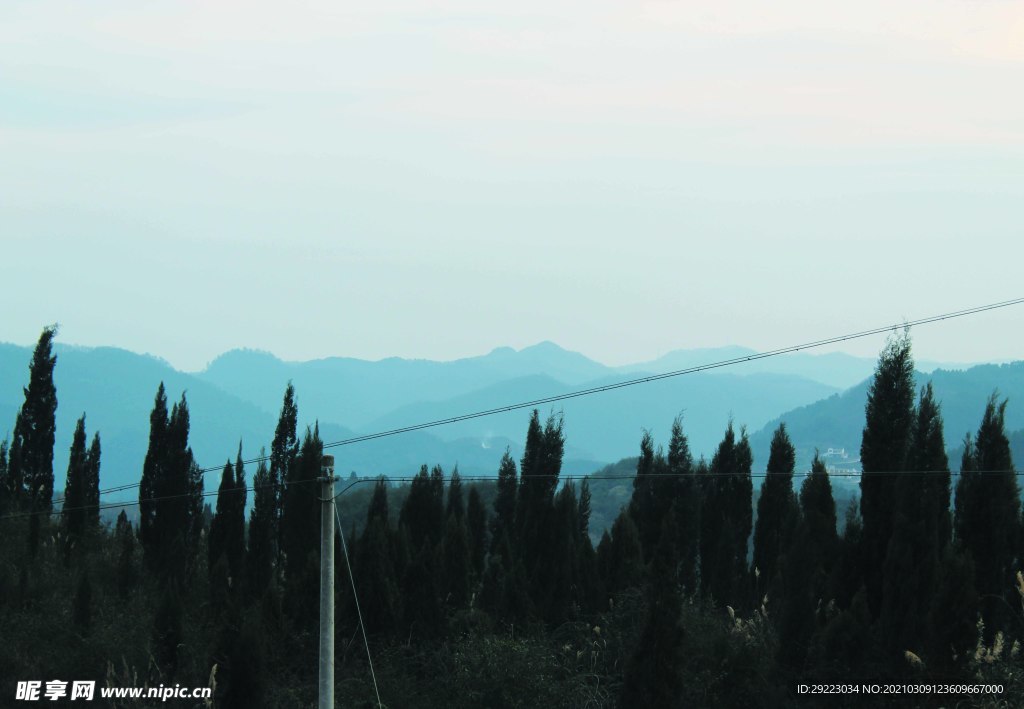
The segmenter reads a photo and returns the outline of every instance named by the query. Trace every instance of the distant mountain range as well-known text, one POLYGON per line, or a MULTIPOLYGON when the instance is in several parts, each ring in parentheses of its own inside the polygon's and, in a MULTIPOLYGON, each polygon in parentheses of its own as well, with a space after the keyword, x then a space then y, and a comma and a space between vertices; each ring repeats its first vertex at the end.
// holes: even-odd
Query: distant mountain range
MULTIPOLYGON (((295 383, 301 426, 319 421, 322 439, 331 441, 616 382, 648 373, 659 373, 742 356, 754 351, 736 347, 675 352, 648 363, 613 368, 547 342, 520 350, 499 348, 486 355, 447 362, 391 358, 375 362, 345 358, 286 363, 267 353, 249 350, 228 351, 199 373, 179 372, 161 359, 114 348, 57 347, 58 421, 55 466, 57 488, 62 487, 73 423, 84 410, 89 434, 99 428, 103 440, 102 487, 138 482, 148 438, 148 420, 157 386, 163 380, 172 401, 186 391, 192 418, 191 444, 201 465, 213 466, 233 457, 240 439, 249 458, 270 444, 286 382, 295 383)), ((673 418, 681 412, 694 451, 711 454, 730 418, 756 432, 784 412, 801 447, 860 443, 857 416, 863 418, 863 389, 839 393, 848 381, 862 382, 873 371, 874 361, 842 354, 793 354, 560 402, 556 409, 564 412, 567 440, 565 471, 585 474, 634 453, 645 427, 664 444, 673 418), (826 407, 819 413, 801 414, 813 405, 826 407), (819 417, 837 422, 831 427, 819 425, 819 417)), ((529 412, 519 411, 334 449, 341 474, 406 476, 414 474, 421 463, 440 463, 449 471, 457 462, 464 474, 494 475, 506 446, 519 458, 529 412)), ((31 348, 0 343, 0 438, 10 433, 27 379, 31 348)), ((970 383, 956 384, 958 372, 942 373, 945 388, 972 413, 946 419, 959 426, 971 417, 975 428, 992 381, 1012 395, 1016 389, 997 368, 989 377, 969 376, 970 383)), ((760 432, 754 434, 755 445, 762 443, 760 432)))
MULTIPOLYGON (((977 431, 989 395, 994 391, 1010 400, 1006 412, 1007 431, 1024 428, 1024 361, 1000 365, 979 365, 963 371, 937 370, 929 374, 915 372, 916 383, 919 387, 931 380, 943 416, 946 447, 951 450, 958 447, 966 433, 977 431)), ((808 465, 815 449, 844 448, 854 459, 858 458, 863 427, 869 379, 856 386, 820 401, 785 412, 750 437, 756 460, 766 461, 772 433, 779 423, 784 421, 791 437, 798 446, 798 461, 808 465)), ((955 466, 959 464, 959 460, 950 462, 955 466)))

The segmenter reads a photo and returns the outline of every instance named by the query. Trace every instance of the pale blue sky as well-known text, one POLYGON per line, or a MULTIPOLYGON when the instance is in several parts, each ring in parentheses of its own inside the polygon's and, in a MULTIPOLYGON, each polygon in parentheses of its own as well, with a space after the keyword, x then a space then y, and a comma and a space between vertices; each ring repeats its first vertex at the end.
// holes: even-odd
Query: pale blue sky
MULTIPOLYGON (((736 343, 763 349, 1023 295, 1019 267, 1024 248, 1024 5, 999 1, 734 2, 521 1, 517 2, 243 2, 14 0, 0 4, 0 298, 6 304, 0 339, 29 344, 46 322, 62 323, 61 341, 153 352, 183 369, 197 369, 229 347, 258 347, 292 360, 324 356, 454 358, 549 339, 610 364, 651 359, 671 349, 736 343)), ((915 332, 918 356, 951 362, 1024 357, 1024 308, 915 332)), ((844 347, 875 355, 881 339, 844 347)))

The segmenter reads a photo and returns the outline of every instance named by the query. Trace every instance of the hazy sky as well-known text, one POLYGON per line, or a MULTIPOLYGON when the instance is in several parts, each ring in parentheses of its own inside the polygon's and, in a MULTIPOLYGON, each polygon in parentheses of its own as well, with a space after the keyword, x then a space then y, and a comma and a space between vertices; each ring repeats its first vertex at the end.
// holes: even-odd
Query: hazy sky
MULTIPOLYGON (((4 0, 0 10, 0 340, 29 344, 45 323, 61 322, 60 341, 156 353, 182 369, 198 369, 223 350, 248 345, 294 360, 324 356, 452 358, 549 339, 610 364, 653 358, 671 349, 736 343, 764 349, 1024 295, 1024 4, 997 0, 862 0, 856 3, 594 0, 303 2, 4 0)), ((1024 357, 1024 305, 1011 310, 918 330, 914 341, 920 357, 964 361, 1024 357)), ((844 348, 875 355, 879 338, 844 348)))

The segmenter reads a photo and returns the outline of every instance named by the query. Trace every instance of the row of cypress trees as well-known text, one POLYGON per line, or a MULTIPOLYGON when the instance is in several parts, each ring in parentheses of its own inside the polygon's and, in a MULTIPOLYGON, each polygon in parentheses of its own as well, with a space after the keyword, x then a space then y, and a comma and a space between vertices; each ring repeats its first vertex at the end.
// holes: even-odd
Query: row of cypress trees
MULTIPOLYGON (((29 383, 23 390, 24 401, 17 414, 11 440, 0 441, 0 508, 29 515, 28 555, 33 558, 38 550, 41 529, 52 511, 54 490, 53 455, 56 425, 57 396, 53 376, 57 358, 53 351, 53 341, 57 331, 56 325, 44 328, 34 350, 29 369, 29 383)), ((101 448, 99 432, 95 432, 90 445, 86 446, 85 413, 77 421, 71 445, 63 503, 68 512, 63 516, 61 526, 66 548, 71 548, 99 526, 99 479, 101 448)))
MULTIPOLYGON (((374 487, 361 533, 347 536, 363 620, 370 634, 431 644, 482 613, 502 627, 558 627, 566 622, 596 620, 630 589, 644 589, 646 616, 623 680, 623 703, 671 706, 679 694, 687 631, 683 606, 697 602, 720 610, 728 624, 752 617, 772 628, 779 666, 796 677, 902 676, 923 666, 935 676, 961 671, 978 642, 979 618, 985 643, 1016 632, 1014 573, 1024 558, 1019 491, 1004 429, 1006 402, 991 396, 976 435, 966 438, 954 498, 940 409, 929 384, 916 391, 909 335, 903 333, 886 344, 869 390, 861 450, 861 497, 840 528, 828 473, 817 457, 796 490, 795 450, 783 424, 775 431, 754 524, 752 456, 746 433, 730 424, 710 461, 693 459, 680 419, 675 420, 666 454, 644 433, 631 499, 595 548, 590 539, 590 484, 560 481, 565 439, 561 417, 531 414, 519 467, 507 451, 500 463, 493 504, 485 505, 480 485, 465 486, 458 471, 421 467, 396 515, 390 511, 390 487, 382 478, 374 487)), ((214 511, 203 513, 203 476, 188 446, 189 410, 184 396, 169 409, 162 383, 155 398, 140 492, 137 532, 123 513, 116 524, 119 588, 128 597, 137 582, 134 560, 137 539, 147 571, 164 588, 154 621, 153 652, 172 676, 181 644, 182 597, 204 565, 211 603, 224 617, 218 653, 228 688, 241 692, 254 670, 246 608, 279 604, 296 628, 314 625, 319 566, 317 492, 323 446, 316 426, 299 439, 294 388, 288 385, 269 456, 262 456, 253 478, 254 502, 246 525, 247 487, 242 451, 223 468, 214 511)), ((35 549, 52 495, 53 382, 52 329, 47 329, 36 348, 13 442, 0 448, 0 487, 6 507, 31 512, 29 550, 35 549)), ((83 415, 73 437, 62 521, 69 546, 99 525, 99 437, 87 448, 83 415)), ((346 584, 338 584, 339 634, 356 628, 355 599, 346 584)), ((87 615, 89 591, 85 576, 74 605, 87 615)))

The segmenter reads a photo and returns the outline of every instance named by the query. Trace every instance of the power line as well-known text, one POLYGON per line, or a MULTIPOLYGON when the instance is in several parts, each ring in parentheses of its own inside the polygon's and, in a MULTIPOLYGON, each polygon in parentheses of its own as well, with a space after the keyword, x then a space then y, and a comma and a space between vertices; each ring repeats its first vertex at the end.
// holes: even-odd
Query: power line
MULTIPOLYGON (((640 377, 563 394, 555 395, 431 421, 325 443, 323 449, 339 447, 503 413, 530 408, 642 384, 769 358, 893 331, 903 327, 909 328, 977 314, 1024 303, 1024 297, 1021 297, 884 326, 742 356, 658 374, 640 377)), ((141 482, 100 490, 100 495, 139 487, 141 482)), ((265 455, 242 461, 244 465, 268 461, 271 457, 265 455)), ((223 466, 212 466, 199 469, 202 474, 221 470, 223 466)))

